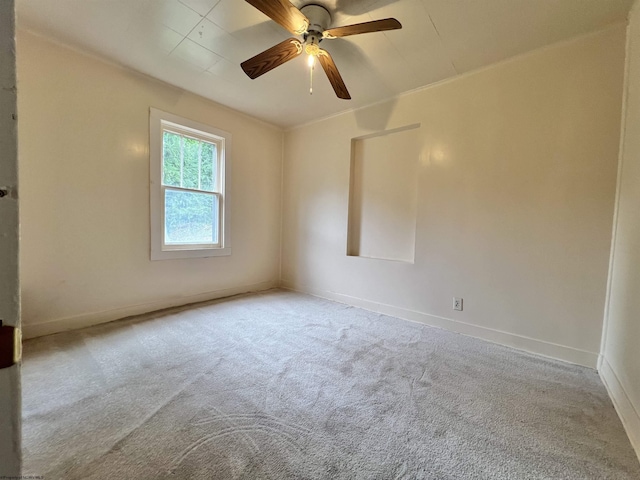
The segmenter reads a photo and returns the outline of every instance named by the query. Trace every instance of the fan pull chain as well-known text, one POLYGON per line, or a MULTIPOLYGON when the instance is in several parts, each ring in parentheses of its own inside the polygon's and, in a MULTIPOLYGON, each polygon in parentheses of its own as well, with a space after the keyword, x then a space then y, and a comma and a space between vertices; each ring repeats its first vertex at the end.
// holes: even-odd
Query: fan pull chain
POLYGON ((310 70, 310 95, 314 94, 313 93, 313 81, 314 63, 316 62, 312 63, 310 70))

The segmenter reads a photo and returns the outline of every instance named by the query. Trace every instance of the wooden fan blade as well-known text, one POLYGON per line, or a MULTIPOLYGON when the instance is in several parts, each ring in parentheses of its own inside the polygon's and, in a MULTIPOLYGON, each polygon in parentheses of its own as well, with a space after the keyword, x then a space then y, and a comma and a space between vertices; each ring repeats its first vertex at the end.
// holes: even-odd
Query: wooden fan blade
POLYGON ((293 34, 301 35, 305 33, 309 25, 309 21, 305 15, 297 8, 287 0, 245 0, 250 4, 259 10, 280 25, 293 34))
POLYGON ((352 99, 343 80, 330 54, 325 50, 319 49, 318 59, 322 66, 337 96, 342 99, 352 99))
POLYGON ((373 21, 356 24, 329 29, 324 32, 323 37, 328 38, 343 37, 358 34, 376 32, 403 28, 400 22, 394 18, 388 18, 386 19, 373 21))
POLYGON ((251 58, 241 64, 243 70, 252 80, 295 58, 302 53, 303 49, 301 42, 294 38, 290 38, 251 58))

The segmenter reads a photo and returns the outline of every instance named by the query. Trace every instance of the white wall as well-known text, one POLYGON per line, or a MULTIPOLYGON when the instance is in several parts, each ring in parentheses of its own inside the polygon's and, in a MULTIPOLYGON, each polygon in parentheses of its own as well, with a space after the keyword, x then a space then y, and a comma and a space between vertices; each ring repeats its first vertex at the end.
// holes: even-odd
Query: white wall
POLYGON ((23 322, 26 336, 39 335, 162 308, 277 285, 279 270, 282 131, 192 94, 57 45, 26 32, 18 32, 18 54, 22 211, 22 270, 23 322), (153 107, 228 131, 233 135, 231 238, 233 253, 230 257, 179 260, 149 261, 149 107, 153 107))
POLYGON ((544 49, 390 101, 288 131, 285 136, 282 281, 285 286, 488 339, 581 364, 595 366, 601 337, 615 192, 623 77, 625 28, 620 26, 544 49), (351 138, 420 122, 421 154, 419 171, 415 264, 346 256, 350 152, 351 138), (452 311, 452 296, 464 297, 464 312, 452 311))
POLYGON ((629 436, 640 459, 640 2, 636 1, 631 13, 628 32, 625 89, 625 104, 623 108, 623 123, 613 248, 611 258, 611 269, 601 364, 599 369, 603 380, 607 386, 629 436))

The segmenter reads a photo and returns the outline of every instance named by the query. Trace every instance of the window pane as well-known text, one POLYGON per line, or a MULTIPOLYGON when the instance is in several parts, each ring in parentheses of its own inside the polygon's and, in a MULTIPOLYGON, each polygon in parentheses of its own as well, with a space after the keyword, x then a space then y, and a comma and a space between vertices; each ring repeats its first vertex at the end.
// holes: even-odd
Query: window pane
POLYGON ((163 184, 171 186, 180 186, 181 171, 181 158, 180 154, 181 146, 181 136, 170 132, 165 131, 163 134, 163 184))
POLYGON ((218 244, 218 231, 219 201, 217 196, 203 193, 178 191, 165 189, 165 244, 218 244))
POLYGON ((184 159, 183 172, 182 187, 189 188, 199 188, 199 149, 201 142, 195 139, 187 137, 184 137, 184 159))
POLYGON ((201 190, 214 191, 216 186, 217 158, 217 146, 214 144, 203 142, 201 156, 202 154, 201 173, 201 190))

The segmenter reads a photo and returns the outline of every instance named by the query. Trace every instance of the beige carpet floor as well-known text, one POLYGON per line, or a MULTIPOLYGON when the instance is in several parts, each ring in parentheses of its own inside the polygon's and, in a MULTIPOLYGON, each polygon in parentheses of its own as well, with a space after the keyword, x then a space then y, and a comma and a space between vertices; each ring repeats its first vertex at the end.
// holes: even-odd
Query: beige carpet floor
POLYGON ((23 392, 25 473, 42 475, 47 479, 569 479, 640 479, 640 466, 596 371, 532 355, 464 336, 300 294, 275 290, 147 316, 27 341, 24 346, 23 392))

